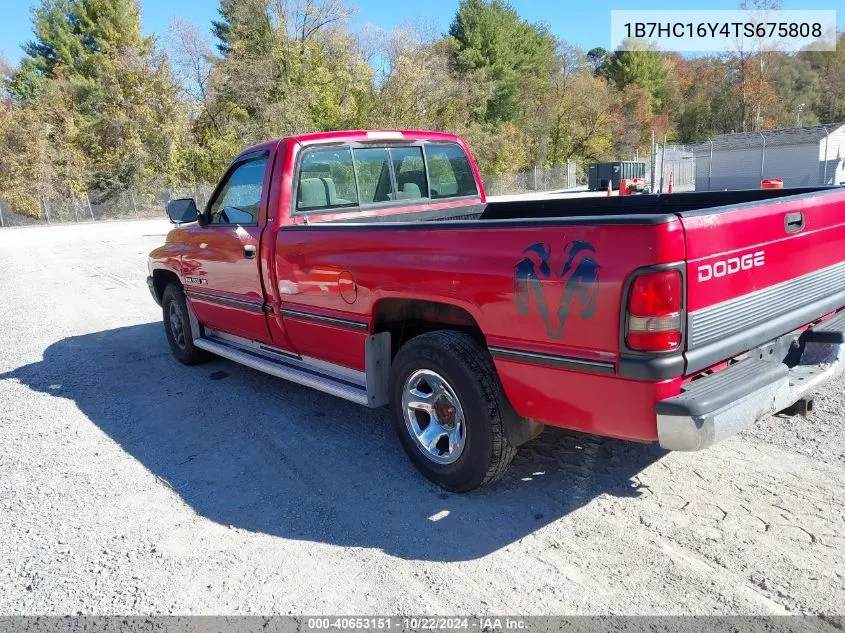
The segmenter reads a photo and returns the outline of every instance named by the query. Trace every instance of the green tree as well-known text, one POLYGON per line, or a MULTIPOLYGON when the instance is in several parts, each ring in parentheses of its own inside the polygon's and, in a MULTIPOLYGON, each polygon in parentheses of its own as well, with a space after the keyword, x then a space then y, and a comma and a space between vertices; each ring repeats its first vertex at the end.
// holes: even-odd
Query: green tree
POLYGON ((592 71, 594 75, 599 75, 603 67, 608 51, 602 47, 595 47, 586 52, 586 54, 592 71))
POLYGON ((372 68, 362 58, 353 38, 345 28, 351 10, 339 0, 333 0, 280 3, 266 0, 236 0, 227 5, 226 54, 217 62, 212 83, 217 108, 225 118, 225 127, 244 143, 298 132, 361 126, 372 97, 372 68))
POLYGON ((23 59, 20 66, 13 72, 8 70, 3 74, 4 78, 4 83, 10 96, 20 103, 31 103, 35 102, 43 89, 44 85, 44 80, 39 72, 33 58, 28 57, 23 59))
POLYGON ((501 0, 462 0, 449 29, 449 35, 457 41, 452 60, 457 70, 465 75, 468 80, 480 82, 486 86, 487 96, 475 111, 481 123, 514 122, 522 120, 536 108, 536 98, 547 90, 556 65, 556 40, 545 26, 532 25, 522 19, 512 7, 501 0))
POLYGON ((840 31, 838 35, 836 51, 818 51, 810 50, 799 53, 797 57, 806 60, 818 76, 818 94, 811 107, 821 123, 833 123, 845 121, 845 31, 840 31))
POLYGON ((667 66, 661 53, 652 47, 635 40, 627 40, 624 44, 625 50, 619 49, 605 56, 603 64, 599 68, 599 73, 606 77, 619 91, 633 85, 646 89, 651 97, 651 108, 653 112, 659 112, 663 109, 665 94, 667 70, 667 66))
POLYGON ((40 184, 43 180, 44 164, 46 153, 44 138, 44 127, 38 119, 38 114, 33 108, 25 108, 4 97, 0 99, 0 194, 17 210, 36 217, 40 214, 40 184))
POLYGON ((407 29, 399 29, 390 35, 380 54, 387 65, 368 118, 367 127, 376 127, 445 130, 459 132, 466 130, 470 123, 468 114, 474 103, 474 99, 483 96, 473 93, 474 86, 465 84, 450 66, 450 39, 441 39, 425 43, 415 31, 407 29))
POLYGON ((235 19, 235 12, 237 0, 220 0, 220 5, 217 9, 221 19, 212 21, 212 32, 214 36, 218 40, 216 47, 220 54, 225 55, 230 52, 231 33, 235 19))
POLYGON ((33 11, 33 22, 36 39, 24 47, 26 55, 20 70, 9 80, 10 91, 17 100, 40 108, 49 130, 48 142, 56 149, 56 161, 65 165, 79 165, 78 152, 83 153, 86 173, 81 178, 75 169, 59 169, 56 173, 75 189, 94 187, 110 192, 146 184, 168 175, 168 168, 172 163, 173 141, 181 117, 171 70, 163 54, 156 49, 153 38, 142 36, 139 5, 133 0, 43 0, 33 11))
POLYGON ((555 89, 549 92, 542 108, 552 116, 549 132, 548 154, 545 162, 550 165, 561 165, 572 159, 578 160, 582 162, 610 158, 612 146, 612 130, 614 95, 606 80, 587 73, 579 73, 566 82, 560 79, 556 83, 555 89))

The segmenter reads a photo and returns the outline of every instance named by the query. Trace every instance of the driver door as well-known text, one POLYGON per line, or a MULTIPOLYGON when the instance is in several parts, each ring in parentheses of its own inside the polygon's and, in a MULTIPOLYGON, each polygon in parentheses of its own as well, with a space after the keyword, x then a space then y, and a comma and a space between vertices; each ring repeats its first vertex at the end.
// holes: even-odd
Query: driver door
POLYGON ((265 343, 271 342, 263 307, 265 300, 260 277, 260 237, 266 222, 266 205, 267 193, 264 184, 269 162, 269 153, 265 151, 242 157, 232 164, 213 194, 205 211, 205 223, 187 229, 186 252, 182 258, 183 279, 187 296, 200 322, 207 327, 265 343))

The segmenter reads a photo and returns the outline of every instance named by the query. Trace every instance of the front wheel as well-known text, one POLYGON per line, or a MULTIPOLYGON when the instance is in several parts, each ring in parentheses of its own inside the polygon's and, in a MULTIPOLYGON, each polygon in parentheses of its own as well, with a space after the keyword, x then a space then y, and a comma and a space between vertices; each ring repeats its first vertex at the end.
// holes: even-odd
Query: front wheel
POLYGON ((473 338, 463 333, 441 330, 418 336, 402 347, 393 362, 389 387, 395 427, 404 450, 421 473, 436 484, 453 491, 464 492, 494 481, 503 475, 517 451, 507 440, 504 420, 506 415, 515 415, 504 395, 489 353, 473 338))
POLYGON ((184 292, 179 284, 171 283, 165 289, 162 298, 163 319, 166 336, 172 352, 175 358, 185 365, 194 365, 208 360, 212 357, 210 353, 195 346, 190 321, 189 313, 184 292))

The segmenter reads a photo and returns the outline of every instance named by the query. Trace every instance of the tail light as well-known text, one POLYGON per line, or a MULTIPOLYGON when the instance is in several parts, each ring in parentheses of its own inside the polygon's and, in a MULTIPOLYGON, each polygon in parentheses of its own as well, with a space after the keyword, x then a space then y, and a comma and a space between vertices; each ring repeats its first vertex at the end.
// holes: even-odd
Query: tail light
POLYGON ((643 351, 671 351, 680 348, 682 337, 682 305, 683 281, 679 270, 672 269, 660 271, 643 273, 636 277, 630 287, 628 299, 626 342, 629 349, 643 351))

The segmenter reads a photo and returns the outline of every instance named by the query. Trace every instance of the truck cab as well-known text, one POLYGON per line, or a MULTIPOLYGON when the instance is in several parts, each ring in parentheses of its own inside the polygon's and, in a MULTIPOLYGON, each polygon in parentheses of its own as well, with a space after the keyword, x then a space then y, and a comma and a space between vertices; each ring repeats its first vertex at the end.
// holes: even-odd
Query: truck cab
MULTIPOLYGON (((394 221, 408 216, 419 218, 447 207, 456 215, 478 214, 486 199, 477 168, 462 139, 442 133, 386 130, 380 131, 307 134, 250 147, 234 159, 201 212, 192 211, 167 239, 176 246, 180 279, 196 315, 205 326, 293 351, 314 348, 311 329, 318 323, 297 310, 304 303, 312 308, 332 310, 345 307, 350 293, 358 293, 342 270, 308 270, 290 264, 283 272, 267 265, 274 242, 262 239, 265 230, 325 222, 339 223, 353 220, 394 221), (292 327, 273 317, 284 309, 292 327)), ((361 365, 345 334, 340 336, 331 360, 361 365)), ((173 270, 169 265, 152 270, 173 270)), ((323 327, 316 333, 329 334, 323 327)), ((159 253, 166 258, 167 247, 159 253)))

